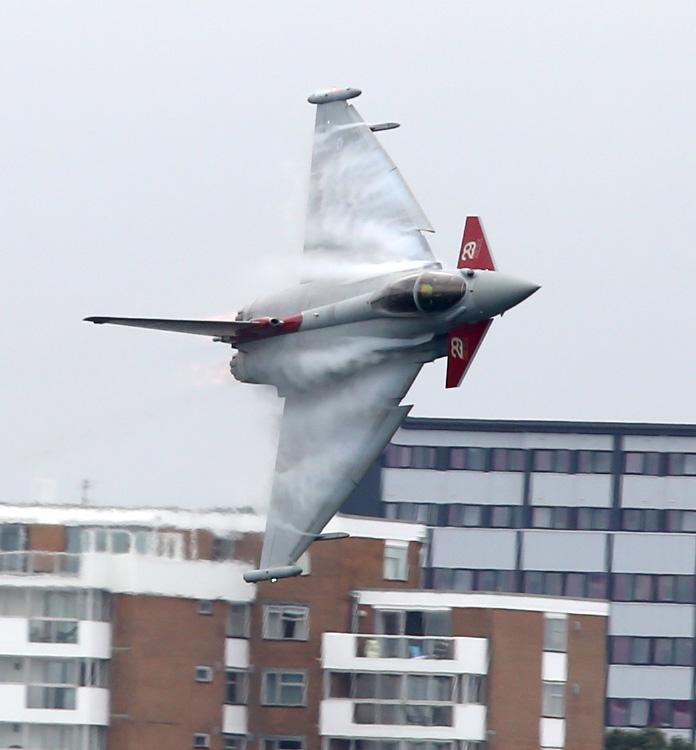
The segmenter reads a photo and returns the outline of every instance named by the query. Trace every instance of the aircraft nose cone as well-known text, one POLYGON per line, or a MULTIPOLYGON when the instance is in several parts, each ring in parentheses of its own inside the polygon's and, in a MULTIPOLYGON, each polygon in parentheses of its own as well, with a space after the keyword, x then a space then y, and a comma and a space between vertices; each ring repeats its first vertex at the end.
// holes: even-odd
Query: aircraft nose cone
POLYGON ((485 317, 492 317, 502 313, 520 303, 530 296, 540 288, 538 284, 497 272, 478 272, 473 287, 474 302, 485 317))

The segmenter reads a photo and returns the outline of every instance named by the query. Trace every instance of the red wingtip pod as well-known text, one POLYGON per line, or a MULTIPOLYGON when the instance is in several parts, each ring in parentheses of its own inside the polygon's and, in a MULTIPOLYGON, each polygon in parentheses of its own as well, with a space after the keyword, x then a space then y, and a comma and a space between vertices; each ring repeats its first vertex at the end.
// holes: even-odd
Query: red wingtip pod
POLYGON ((448 350, 446 382, 446 388, 455 388, 460 385, 492 321, 488 320, 476 323, 463 325, 448 332, 448 350))
POLYGON ((471 216, 466 219, 463 238, 459 255, 457 267, 484 270, 495 270, 495 266, 493 258, 488 246, 479 217, 471 216))

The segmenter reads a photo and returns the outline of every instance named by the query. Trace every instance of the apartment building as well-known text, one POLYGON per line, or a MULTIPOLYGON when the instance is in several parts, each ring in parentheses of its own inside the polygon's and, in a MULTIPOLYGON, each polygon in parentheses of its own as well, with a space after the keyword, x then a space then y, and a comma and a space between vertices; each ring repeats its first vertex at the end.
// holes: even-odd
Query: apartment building
POLYGON ((437 591, 491 591, 610 600, 606 725, 619 728, 659 727, 668 734, 694 738, 696 530, 696 425, 477 420, 407 419, 385 452, 380 473, 375 471, 351 501, 352 512, 416 521, 431 527, 423 585, 437 591))
POLYGON ((348 540, 316 543, 302 562, 306 575, 279 583, 246 584, 241 574, 257 563, 264 519, 251 514, 180 510, 0 505, 0 747, 39 750, 160 750, 165 747, 262 750, 504 750, 514 735, 516 748, 590 750, 601 739, 607 611, 606 603, 554 597, 421 591, 427 529, 422 524, 350 517, 335 518, 330 530, 349 532, 348 540))

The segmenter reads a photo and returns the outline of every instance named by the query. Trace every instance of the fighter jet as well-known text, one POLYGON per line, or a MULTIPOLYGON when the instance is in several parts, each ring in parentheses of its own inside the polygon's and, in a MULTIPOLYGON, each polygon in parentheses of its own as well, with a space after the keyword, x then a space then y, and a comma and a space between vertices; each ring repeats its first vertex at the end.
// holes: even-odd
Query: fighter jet
POLYGON ((272 385, 285 401, 273 484, 259 569, 244 574, 247 581, 275 580, 301 574, 298 560, 314 541, 340 536, 321 532, 382 451, 412 406, 401 403, 424 363, 447 356, 446 389, 459 386, 493 320, 537 291, 539 285, 498 272, 478 217, 468 216, 455 269, 445 271, 433 254, 423 234, 434 230, 375 133, 399 127, 396 122, 372 123, 364 121, 350 101, 362 93, 350 87, 315 93, 307 100, 317 106, 301 277, 293 288, 251 302, 231 321, 88 317, 89 321, 209 336, 238 350, 230 363, 232 375, 241 382, 272 385))

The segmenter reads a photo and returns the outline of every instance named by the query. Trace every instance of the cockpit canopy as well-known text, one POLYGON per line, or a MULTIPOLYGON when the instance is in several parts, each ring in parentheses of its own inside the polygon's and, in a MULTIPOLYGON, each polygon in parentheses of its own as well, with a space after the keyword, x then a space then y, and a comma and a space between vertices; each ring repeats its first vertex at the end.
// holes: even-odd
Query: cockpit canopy
POLYGON ((403 278, 391 284, 379 292, 372 303, 377 308, 394 314, 435 313, 446 311, 458 303, 462 298, 466 290, 465 280, 460 275, 441 272, 433 272, 429 271, 403 278))

